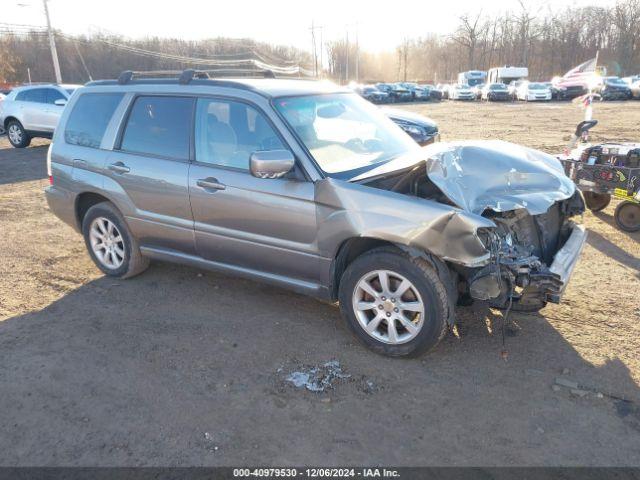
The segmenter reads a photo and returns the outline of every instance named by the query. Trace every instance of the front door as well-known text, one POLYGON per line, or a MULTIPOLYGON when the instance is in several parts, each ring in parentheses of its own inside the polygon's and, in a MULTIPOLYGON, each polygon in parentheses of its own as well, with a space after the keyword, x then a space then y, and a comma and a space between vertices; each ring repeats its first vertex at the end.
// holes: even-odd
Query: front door
POLYGON ((195 121, 195 161, 189 172, 189 189, 195 228, 196 248, 199 255, 208 260, 264 273, 310 282, 317 281, 319 274, 319 258, 317 254, 316 235, 317 231, 313 184, 292 173, 289 177, 277 179, 261 179, 253 177, 249 171, 249 156, 254 151, 287 148, 272 126, 258 110, 245 103, 227 100, 198 99, 195 121))

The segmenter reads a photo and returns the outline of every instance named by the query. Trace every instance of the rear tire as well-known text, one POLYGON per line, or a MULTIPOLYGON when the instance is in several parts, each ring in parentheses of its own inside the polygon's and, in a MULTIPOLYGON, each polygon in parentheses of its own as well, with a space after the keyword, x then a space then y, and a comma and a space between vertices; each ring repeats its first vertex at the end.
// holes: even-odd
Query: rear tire
POLYGON ((26 131, 20 122, 16 120, 12 120, 8 122, 6 131, 9 141, 14 148, 23 148, 28 147, 31 141, 31 137, 26 131))
POLYGON ((122 215, 111 202, 102 202, 91 207, 87 212, 82 223, 82 230, 89 255, 101 271, 110 276, 124 279, 132 277, 141 273, 148 268, 149 259, 142 256, 137 241, 130 231, 122 215))
POLYGON ((598 212, 606 208, 610 204, 611 198, 611 194, 605 194, 588 191, 584 191, 583 193, 586 205, 592 212, 598 212))
POLYGON ((417 356, 435 347, 446 334, 450 305, 445 284, 432 264, 423 258, 413 257, 397 249, 385 247, 372 250, 355 259, 347 268, 342 276, 339 287, 339 296, 341 312, 350 328, 362 343, 377 353, 394 357, 417 356))
POLYGON ((616 208, 614 215, 615 222, 620 229, 627 232, 636 232, 640 230, 640 204, 628 201, 622 201, 616 208))

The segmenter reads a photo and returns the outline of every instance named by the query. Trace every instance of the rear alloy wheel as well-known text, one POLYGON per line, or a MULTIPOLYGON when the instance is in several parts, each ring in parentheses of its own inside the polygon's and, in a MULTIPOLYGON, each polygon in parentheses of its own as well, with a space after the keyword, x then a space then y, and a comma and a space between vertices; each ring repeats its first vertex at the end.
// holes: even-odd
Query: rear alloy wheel
POLYGON ((636 232, 640 230, 640 204, 628 201, 624 201, 617 206, 614 214, 614 218, 619 228, 627 232, 636 232))
POLYGON ((115 277, 124 278, 130 278, 144 271, 149 265, 149 259, 142 256, 137 241, 130 231, 122 215, 111 202, 102 202, 91 207, 87 212, 82 222, 82 229, 86 246, 93 261, 105 274, 115 277))
POLYGON ((109 269, 117 269, 123 265, 126 255, 124 247, 124 240, 120 232, 113 222, 104 217, 97 217, 92 222, 89 228, 90 243, 94 254, 100 263, 105 267, 109 269))
POLYGON ((606 194, 588 191, 584 191, 583 193, 586 205, 592 212, 598 212, 606 208, 610 204, 611 198, 611 194, 606 194))
POLYGON ((424 258, 414 257, 393 248, 385 247, 372 250, 355 259, 347 268, 340 281, 339 288, 340 309, 350 328, 365 345, 379 353, 391 356, 414 356, 433 348, 445 334, 448 323, 449 305, 446 288, 432 264, 424 258))
POLYGON ((15 120, 11 120, 7 126, 7 135, 9 140, 13 147, 18 148, 24 148, 28 146, 31 142, 31 138, 24 129, 22 125, 19 121, 15 120))

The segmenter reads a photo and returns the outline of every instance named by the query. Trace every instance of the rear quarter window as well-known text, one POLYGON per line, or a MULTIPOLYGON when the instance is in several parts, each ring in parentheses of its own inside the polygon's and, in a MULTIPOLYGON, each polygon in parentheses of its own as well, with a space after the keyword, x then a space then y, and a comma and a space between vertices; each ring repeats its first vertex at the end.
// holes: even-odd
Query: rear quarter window
POLYGON ((123 98, 124 93, 88 93, 80 96, 76 102, 66 124, 64 134, 65 141, 70 144, 94 148, 99 148, 104 134, 114 112, 123 98))

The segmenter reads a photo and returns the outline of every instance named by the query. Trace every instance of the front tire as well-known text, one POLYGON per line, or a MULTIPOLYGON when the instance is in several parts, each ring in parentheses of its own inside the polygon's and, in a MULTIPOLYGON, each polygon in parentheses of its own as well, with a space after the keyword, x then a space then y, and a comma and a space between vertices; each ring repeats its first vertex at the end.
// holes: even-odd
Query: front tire
POLYGON ((146 270, 149 264, 148 258, 142 256, 137 241, 131 233, 122 215, 111 202, 102 202, 91 207, 87 212, 81 224, 86 246, 90 256, 98 268, 107 275, 124 279, 132 277, 141 273, 146 270))
POLYGON ((23 148, 28 147, 31 141, 31 137, 26 131, 20 122, 16 120, 10 120, 7 125, 7 136, 11 145, 15 148, 23 148))
POLYGON ((419 355, 435 347, 446 333, 449 310, 447 291, 444 283, 431 263, 422 258, 413 257, 398 250, 384 247, 372 250, 355 259, 348 267, 342 276, 339 288, 339 297, 342 314, 350 328, 362 343, 377 353, 395 357, 419 355))

